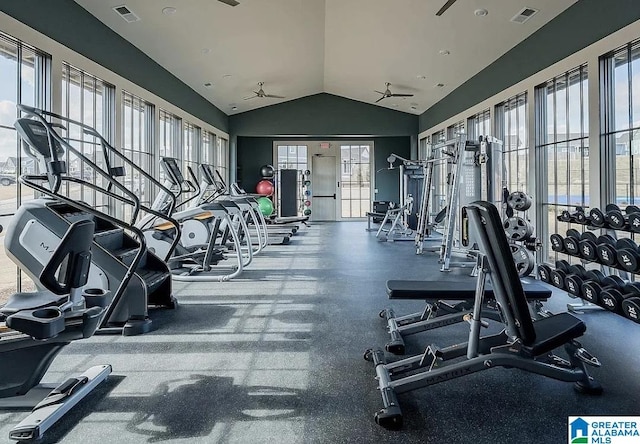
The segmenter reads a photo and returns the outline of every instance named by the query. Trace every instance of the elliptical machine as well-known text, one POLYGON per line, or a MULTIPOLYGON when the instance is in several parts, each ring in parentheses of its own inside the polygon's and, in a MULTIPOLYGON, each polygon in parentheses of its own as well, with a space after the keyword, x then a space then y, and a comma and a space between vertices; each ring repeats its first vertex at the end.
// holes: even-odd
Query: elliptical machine
POLYGON ((39 384, 58 352, 72 341, 91 337, 98 327, 105 310, 100 305, 100 301, 105 295, 102 289, 82 289, 87 284, 91 257, 91 247, 94 231, 94 222, 87 220, 81 220, 71 224, 42 270, 38 283, 47 290, 31 293, 15 293, 0 310, 0 319, 4 320, 4 325, 0 323, 0 356, 5 364, 0 366, 0 409, 18 409, 33 408, 33 412, 10 431, 10 439, 22 441, 41 439, 44 433, 111 373, 111 365, 101 365, 92 367, 80 375, 69 379, 57 386, 39 384))

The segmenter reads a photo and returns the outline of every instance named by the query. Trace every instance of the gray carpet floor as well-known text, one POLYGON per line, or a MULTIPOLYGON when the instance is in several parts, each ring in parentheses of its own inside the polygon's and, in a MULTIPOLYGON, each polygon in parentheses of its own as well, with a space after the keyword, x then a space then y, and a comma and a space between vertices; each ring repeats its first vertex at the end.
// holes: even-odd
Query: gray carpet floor
MULTIPOLYGON (((579 316, 587 322, 587 331, 581 342, 602 361, 602 367, 592 372, 606 390, 600 398, 575 394, 572 385, 511 369, 493 369, 398 396, 406 420, 402 431, 387 431, 374 423, 373 414, 382 406, 372 364, 362 358, 366 348, 384 346, 388 339, 379 309, 392 305, 398 315, 422 309, 421 301, 387 301, 384 282, 389 279, 472 280, 463 269, 440 274, 434 252, 416 256, 412 242, 380 242, 359 222, 319 223, 301 229, 289 245, 270 245, 238 279, 223 283, 174 283, 174 291, 180 305, 177 310, 152 311, 155 331, 137 337, 99 336, 72 343, 59 354, 44 380, 56 382, 96 364, 112 364, 113 372, 109 379, 72 410, 46 435, 45 443, 348 443, 566 443, 568 415, 640 415, 640 326, 611 313, 593 312, 579 316)), ((409 336, 406 341, 409 353, 421 353, 426 344, 450 345, 467 339, 467 323, 409 336)), ((0 442, 7 442, 8 431, 24 417, 26 412, 0 412, 0 442)), ((559 291, 545 306, 553 312, 564 311, 571 300, 559 291)))

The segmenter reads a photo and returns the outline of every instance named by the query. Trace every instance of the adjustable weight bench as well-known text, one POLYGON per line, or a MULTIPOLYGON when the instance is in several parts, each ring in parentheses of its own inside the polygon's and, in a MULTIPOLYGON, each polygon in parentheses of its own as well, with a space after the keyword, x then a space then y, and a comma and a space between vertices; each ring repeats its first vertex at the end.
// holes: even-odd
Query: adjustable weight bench
MULTIPOLYGON (((387 321, 387 329, 391 337, 390 341, 384 346, 387 351, 394 354, 405 354, 405 346, 403 337, 417 333, 449 325, 460 323, 466 320, 472 309, 476 290, 474 281, 428 281, 406 280, 389 280, 386 284, 389 299, 422 300, 428 301, 423 311, 397 317, 392 308, 386 308, 378 314, 387 321)), ((532 313, 536 317, 548 316, 547 312, 542 308, 542 302, 551 297, 552 293, 549 289, 537 283, 526 283, 522 285, 532 313)), ((493 289, 489 285, 485 290, 485 304, 483 305, 482 316, 500 322, 501 318, 496 306, 493 289)))
POLYGON ((573 382, 576 390, 581 393, 597 395, 602 393, 602 387, 589 376, 586 365, 600 366, 599 360, 587 352, 576 340, 586 331, 586 326, 581 320, 568 313, 553 315, 533 321, 525 294, 514 263, 498 211, 493 205, 487 202, 475 202, 465 207, 470 221, 478 236, 480 272, 477 279, 473 309, 469 316, 470 330, 467 342, 443 348, 432 345, 428 346, 422 354, 393 362, 387 363, 384 351, 380 349, 368 349, 363 356, 375 365, 376 375, 384 407, 375 414, 376 423, 385 427, 396 429, 402 426, 403 418, 396 394, 407 392, 496 367, 515 368, 562 381, 573 382), (504 329, 499 333, 481 337, 482 313, 485 296, 485 284, 487 276, 491 277, 495 302, 502 314, 504 329), (568 358, 559 357, 552 352, 562 346, 568 358))

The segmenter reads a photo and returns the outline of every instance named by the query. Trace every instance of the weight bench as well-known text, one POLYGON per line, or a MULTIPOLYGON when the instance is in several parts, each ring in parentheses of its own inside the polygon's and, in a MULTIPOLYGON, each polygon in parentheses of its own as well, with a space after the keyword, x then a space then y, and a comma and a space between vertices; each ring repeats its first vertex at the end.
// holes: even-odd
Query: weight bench
MULTIPOLYGON (((533 321, 523 287, 516 269, 498 211, 493 205, 487 202, 475 202, 465 207, 471 224, 478 236, 480 270, 478 275, 472 312, 468 316, 470 327, 468 342, 441 348, 430 344, 422 354, 393 362, 387 363, 384 351, 380 349, 368 349, 363 356, 375 365, 376 377, 384 407, 375 414, 376 423, 385 427, 396 429, 402 426, 403 418, 396 394, 407 392, 496 367, 514 368, 566 382, 574 382, 575 389, 581 393, 597 395, 602 393, 602 387, 589 376, 586 365, 600 366, 598 359, 585 350, 576 340, 586 331, 586 326, 581 320, 568 313, 553 315, 533 321), (481 337, 482 313, 485 296, 485 284, 487 276, 491 277, 494 299, 502 314, 504 329, 496 334, 481 337), (556 355, 552 352, 562 346, 565 350, 568 360, 556 355)), ((483 390, 482 385, 475 385, 474 390, 483 390)))
MULTIPOLYGON (((389 280, 386 284, 389 299, 422 300, 428 301, 423 311, 397 317, 392 308, 386 308, 379 313, 380 317, 387 320, 387 329, 392 339, 384 346, 387 351, 394 354, 405 354, 404 336, 463 322, 467 319, 471 312, 475 296, 476 286, 475 281, 428 281, 406 280, 389 280)), ((548 316, 548 312, 542 308, 542 302, 550 298, 552 294, 551 290, 537 283, 527 283, 523 285, 532 315, 536 317, 548 316)), ((482 310, 482 316, 496 321, 501 322, 500 314, 495 304, 494 290, 488 285, 485 289, 485 303, 482 310)))

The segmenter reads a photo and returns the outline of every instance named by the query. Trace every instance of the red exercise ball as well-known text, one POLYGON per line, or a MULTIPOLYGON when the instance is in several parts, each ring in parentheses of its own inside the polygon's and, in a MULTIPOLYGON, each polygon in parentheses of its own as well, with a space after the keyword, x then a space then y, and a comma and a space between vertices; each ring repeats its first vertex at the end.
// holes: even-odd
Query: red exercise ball
POLYGON ((256 193, 263 196, 270 196, 273 194, 274 190, 274 186, 272 182, 268 180, 261 180, 256 186, 256 193))

